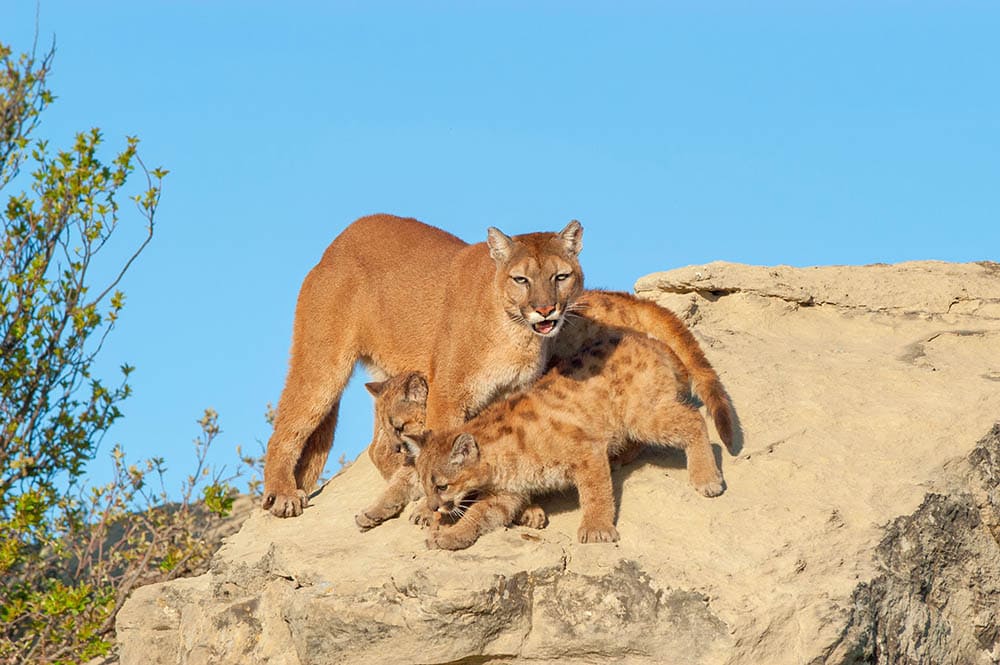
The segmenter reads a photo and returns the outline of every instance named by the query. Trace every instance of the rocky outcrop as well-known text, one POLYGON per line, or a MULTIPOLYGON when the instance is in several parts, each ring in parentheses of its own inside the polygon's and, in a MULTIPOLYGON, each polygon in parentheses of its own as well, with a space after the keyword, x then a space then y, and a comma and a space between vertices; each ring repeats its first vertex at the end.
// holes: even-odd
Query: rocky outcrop
POLYGON ((877 575, 857 588, 842 639, 835 646, 829 660, 840 663, 926 663, 963 665, 1000 663, 1000 425, 995 425, 963 464, 959 482, 950 494, 929 493, 915 513, 894 520, 875 552, 877 575))
POLYGON ((742 452, 722 461, 729 489, 718 499, 701 498, 687 485, 682 455, 648 453, 615 472, 620 543, 581 545, 574 541, 579 514, 574 493, 546 499, 551 524, 543 531, 515 528, 487 535, 466 552, 427 551, 420 530, 400 518, 361 535, 353 525, 353 513, 368 503, 383 481, 364 456, 320 490, 303 516, 287 521, 259 511, 222 547, 205 576, 138 589, 119 615, 118 630, 122 663, 606 663, 992 663, 1000 657, 996 611, 1000 578, 997 429, 976 444, 1000 416, 1000 265, 921 262, 894 266, 766 268, 717 263, 651 275, 638 281, 636 290, 685 316, 734 398, 745 433, 742 452))

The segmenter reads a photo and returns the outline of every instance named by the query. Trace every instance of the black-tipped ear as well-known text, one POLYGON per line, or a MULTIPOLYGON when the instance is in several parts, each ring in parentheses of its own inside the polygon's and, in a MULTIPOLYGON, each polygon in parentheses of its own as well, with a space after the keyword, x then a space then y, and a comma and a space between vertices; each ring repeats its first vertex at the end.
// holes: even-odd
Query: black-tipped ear
POLYGON ((565 245, 566 249, 574 255, 578 255, 582 249, 582 243, 583 227, 577 220, 573 220, 558 234, 565 245))
POLYGON ((479 458, 479 449, 475 439, 471 434, 463 433, 456 437, 454 441, 450 459, 451 464, 462 465, 469 463, 473 463, 479 458))
POLYGON ((429 389, 427 380, 423 374, 419 372, 412 372, 407 376, 405 384, 405 396, 407 400, 426 405, 429 389))
POLYGON ((490 251, 490 256, 498 263, 507 261, 510 257, 513 249, 513 240, 498 229, 494 227, 489 227, 487 243, 490 251))
POLYGON ((365 384, 365 387, 370 394, 375 397, 381 394, 385 387, 386 382, 370 382, 365 384))
POLYGON ((406 435, 402 436, 401 441, 409 458, 414 459, 418 457, 422 448, 426 444, 430 431, 414 435, 406 435))

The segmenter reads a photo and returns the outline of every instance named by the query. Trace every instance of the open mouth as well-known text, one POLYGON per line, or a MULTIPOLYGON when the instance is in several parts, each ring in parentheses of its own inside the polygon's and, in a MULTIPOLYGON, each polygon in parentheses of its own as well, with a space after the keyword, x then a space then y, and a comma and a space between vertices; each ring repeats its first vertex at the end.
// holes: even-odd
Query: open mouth
POLYGON ((553 332, 557 325, 557 321, 547 320, 533 324, 532 328, 534 331, 542 335, 547 335, 553 332))

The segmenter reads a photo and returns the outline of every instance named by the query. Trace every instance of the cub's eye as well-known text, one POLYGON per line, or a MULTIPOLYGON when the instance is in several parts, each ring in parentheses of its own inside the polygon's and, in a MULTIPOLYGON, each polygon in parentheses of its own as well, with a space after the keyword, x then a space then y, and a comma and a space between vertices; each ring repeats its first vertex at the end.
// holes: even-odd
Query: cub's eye
POLYGON ((449 484, 447 483, 440 483, 435 485, 435 489, 439 492, 443 492, 448 490, 449 484))
POLYGON ((572 273, 561 273, 556 275, 555 275, 554 279, 557 281, 564 281, 570 277, 572 273))
POLYGON ((514 282, 518 284, 527 284, 529 281, 527 277, 521 276, 513 276, 511 277, 514 282))

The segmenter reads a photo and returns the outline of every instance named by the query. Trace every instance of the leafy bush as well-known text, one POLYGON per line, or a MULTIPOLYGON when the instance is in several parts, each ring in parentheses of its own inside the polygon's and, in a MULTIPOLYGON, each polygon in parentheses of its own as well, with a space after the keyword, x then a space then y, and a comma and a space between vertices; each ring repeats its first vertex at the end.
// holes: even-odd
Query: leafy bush
POLYGON ((26 182, 29 190, 7 195, 6 205, 0 205, 0 409, 0 663, 77 663, 110 651, 115 615, 130 591, 138 585, 178 577, 202 566, 210 549, 202 535, 207 514, 225 515, 232 507, 231 487, 204 465, 206 452, 219 431, 216 414, 209 409, 200 421, 201 435, 195 440, 197 469, 183 485, 180 502, 170 504, 163 483, 164 460, 156 458, 130 465, 119 446, 110 451, 115 475, 106 485, 90 486, 84 478, 85 464, 95 456, 103 434, 122 415, 118 405, 131 394, 128 379, 132 366, 121 365, 121 378, 111 386, 92 374, 93 363, 125 304, 118 284, 152 238, 164 169, 146 169, 138 155, 138 139, 129 136, 123 149, 107 163, 100 156, 103 137, 98 129, 80 133, 70 149, 53 152, 45 141, 30 139, 40 115, 55 98, 45 86, 55 53, 13 55, 11 49, 0 43, 0 192, 26 182), (122 257, 110 255, 121 244, 108 242, 119 227, 123 189, 137 173, 145 181, 139 193, 130 197, 146 232, 140 243, 122 257), (94 274, 111 274, 104 282, 93 279, 94 274), (21 172, 28 163, 34 167, 30 175, 21 172))

